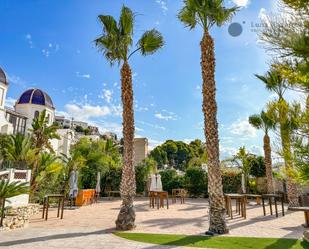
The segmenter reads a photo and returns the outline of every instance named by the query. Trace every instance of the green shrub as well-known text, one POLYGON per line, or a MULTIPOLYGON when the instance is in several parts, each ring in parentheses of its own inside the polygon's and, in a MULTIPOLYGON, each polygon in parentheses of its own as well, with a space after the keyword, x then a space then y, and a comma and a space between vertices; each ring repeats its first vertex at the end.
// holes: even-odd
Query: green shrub
POLYGON ((241 187, 241 172, 238 170, 225 168, 222 170, 222 174, 223 192, 226 193, 237 193, 240 191, 241 187))
POLYGON ((174 169, 166 169, 159 172, 160 176, 161 174, 161 179, 164 192, 165 191, 169 191, 167 192, 171 193, 170 184, 169 184, 172 179, 177 176, 177 171, 174 169))
POLYGON ((207 174, 204 170, 199 167, 192 167, 187 169, 185 173, 184 180, 185 187, 189 192, 191 196, 195 197, 199 197, 201 196, 206 197, 208 191, 207 188, 208 188, 207 181, 207 174))

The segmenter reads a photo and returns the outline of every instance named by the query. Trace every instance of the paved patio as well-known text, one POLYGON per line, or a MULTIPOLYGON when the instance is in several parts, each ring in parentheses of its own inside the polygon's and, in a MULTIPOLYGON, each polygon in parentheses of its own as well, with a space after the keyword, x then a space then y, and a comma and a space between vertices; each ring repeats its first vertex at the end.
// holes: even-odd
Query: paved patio
MULTIPOLYGON (((30 249, 43 248, 72 248, 141 248, 164 248, 126 241, 111 234, 115 226, 114 222, 117 216, 121 201, 118 199, 110 200, 104 200, 98 204, 70 210, 66 209, 63 220, 56 218, 56 209, 51 209, 49 213, 49 220, 44 222, 41 218, 41 214, 33 217, 28 228, 7 232, 0 232, 0 247, 30 249)), ((150 209, 148 200, 143 198, 136 199, 136 208, 137 216, 135 232, 182 234, 203 234, 207 228, 207 201, 204 199, 188 199, 185 204, 171 204, 169 209, 150 209)), ((266 237, 291 238, 300 238, 305 230, 301 225, 304 223, 304 214, 301 212, 294 212, 286 211, 286 216, 282 217, 281 208, 278 218, 269 215, 264 218, 262 207, 251 203, 248 207, 246 220, 237 216, 232 220, 228 218, 228 225, 230 229, 230 236, 266 237)))

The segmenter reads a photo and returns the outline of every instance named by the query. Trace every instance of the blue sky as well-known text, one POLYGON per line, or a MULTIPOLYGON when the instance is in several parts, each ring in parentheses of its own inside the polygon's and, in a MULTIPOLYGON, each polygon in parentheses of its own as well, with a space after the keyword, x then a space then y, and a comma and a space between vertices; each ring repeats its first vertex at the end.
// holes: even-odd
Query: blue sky
MULTIPOLYGON (((164 35, 165 47, 154 55, 146 57, 136 54, 130 61, 133 73, 135 100, 136 135, 147 137, 152 147, 168 139, 183 140, 187 141, 197 138, 204 140, 202 123, 203 117, 201 110, 201 92, 200 53, 199 42, 203 32, 199 29, 190 32, 176 18, 177 13, 182 6, 182 1, 168 0, 95 0, 90 1, 80 0, 69 1, 39 0, 26 1, 12 0, 1 0, 0 5, 1 40, 0 45, 0 65, 9 76, 10 84, 7 104, 11 104, 25 90, 30 87, 40 88, 48 93, 52 98, 58 113, 98 125, 102 131, 114 131, 121 135, 121 115, 119 66, 111 67, 95 47, 93 41, 102 31, 97 18, 98 14, 109 14, 118 18, 121 6, 125 4, 136 13, 135 42, 147 29, 156 28, 164 35)), ((229 156, 238 148, 244 145, 253 152, 260 153, 262 144, 261 133, 254 130, 247 121, 249 115, 259 112, 271 97, 264 87, 252 74, 257 73, 262 74, 268 69, 269 59, 262 46, 257 41, 256 31, 252 26, 260 23, 260 18, 276 9, 276 0, 235 0, 226 2, 226 6, 239 5, 241 9, 231 22, 242 23, 243 33, 237 37, 230 36, 228 32, 228 24, 220 28, 214 28, 211 32, 215 40, 217 65, 216 72, 218 111, 218 119, 220 127, 221 157, 229 156)))

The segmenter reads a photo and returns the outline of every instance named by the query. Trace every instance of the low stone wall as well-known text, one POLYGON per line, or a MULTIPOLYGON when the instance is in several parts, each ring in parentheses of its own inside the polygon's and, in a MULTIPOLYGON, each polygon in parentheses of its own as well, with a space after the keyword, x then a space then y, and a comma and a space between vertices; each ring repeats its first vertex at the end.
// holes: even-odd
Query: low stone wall
POLYGON ((37 204, 29 204, 29 205, 12 208, 8 208, 6 216, 3 221, 3 226, 0 230, 9 230, 18 228, 22 228, 28 225, 30 217, 35 214, 39 213, 39 208, 41 207, 37 204))

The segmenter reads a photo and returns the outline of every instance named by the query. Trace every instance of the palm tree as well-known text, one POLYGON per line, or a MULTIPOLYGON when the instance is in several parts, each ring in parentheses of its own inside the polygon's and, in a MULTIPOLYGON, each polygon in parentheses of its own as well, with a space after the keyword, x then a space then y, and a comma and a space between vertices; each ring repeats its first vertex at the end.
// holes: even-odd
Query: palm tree
POLYGON ((249 123, 254 127, 257 129, 260 129, 264 131, 264 136, 263 140, 264 144, 263 146, 264 150, 265 164, 266 169, 267 185, 267 191, 268 193, 272 193, 274 192, 273 185, 272 162, 271 153, 270 138, 268 134, 270 130, 275 128, 275 123, 264 110, 260 114, 256 114, 249 117, 249 123))
POLYGON ((154 53, 163 46, 164 42, 161 34, 157 30, 153 29, 145 32, 137 42, 137 47, 132 52, 134 21, 134 13, 127 7, 123 6, 121 10, 119 22, 117 23, 113 17, 108 15, 99 15, 99 19, 103 27, 103 34, 95 40, 95 44, 100 50, 112 66, 115 62, 122 63, 120 74, 121 74, 121 96, 123 108, 123 138, 124 142, 123 165, 120 189, 122 200, 122 206, 116 222, 116 228, 120 230, 132 230, 135 226, 135 213, 133 205, 133 200, 136 192, 135 173, 133 157, 133 143, 135 130, 134 125, 133 95, 132 72, 129 63, 129 58, 138 51, 145 56, 154 53))
POLYGON ((14 167, 18 169, 27 169, 32 166, 33 162, 34 162, 35 154, 36 150, 32 148, 32 142, 30 137, 17 133, 19 134, 9 136, 9 140, 6 146, 6 148, 4 148, 4 152, 6 159, 7 160, 13 163, 14 167))
POLYGON ((200 43, 201 49, 201 63, 203 83, 202 91, 203 95, 203 105, 202 109, 204 114, 204 128, 206 140, 206 147, 208 158, 208 178, 209 202, 210 206, 209 213, 210 220, 209 231, 212 232, 221 234, 229 232, 228 231, 225 220, 225 214, 223 190, 219 159, 219 143, 218 134, 217 111, 215 78, 215 64, 214 41, 209 32, 210 29, 215 25, 220 27, 229 20, 236 11, 238 7, 228 8, 223 7, 223 0, 184 0, 184 7, 180 10, 178 17, 185 25, 191 29, 196 28, 197 24, 201 26, 203 30, 203 37, 200 43))
POLYGON ((29 187, 28 187, 26 182, 20 183, 22 182, 12 182, 10 183, 6 180, 0 180, 0 194, 1 208, 0 227, 3 226, 4 212, 6 199, 9 198, 19 195, 23 194, 27 194, 29 191, 29 187))
POLYGON ((32 125, 32 129, 30 129, 31 134, 32 138, 33 146, 36 150, 36 155, 35 153, 36 160, 33 164, 31 175, 31 189, 33 190, 35 187, 36 183, 35 181, 38 174, 39 160, 39 155, 42 151, 47 149, 48 150, 53 153, 54 153, 54 151, 50 142, 51 139, 60 139, 60 138, 56 131, 57 131, 58 126, 53 124, 49 126, 48 123, 48 119, 46 114, 46 110, 43 110, 38 117, 33 120, 32 125))
MULTIPOLYGON (((278 71, 272 69, 263 76, 259 75, 254 75, 264 83, 267 90, 277 93, 278 99, 272 102, 268 106, 268 112, 278 127, 280 132, 281 143, 283 152, 283 157, 285 164, 286 171, 289 172, 293 171, 293 165, 291 145, 291 133, 295 125, 292 119, 290 119, 288 115, 289 111, 289 105, 284 98, 284 94, 288 86, 288 82, 282 77, 278 71)), ((289 206, 299 206, 298 191, 297 183, 289 173, 287 176, 287 190, 289 206)))

